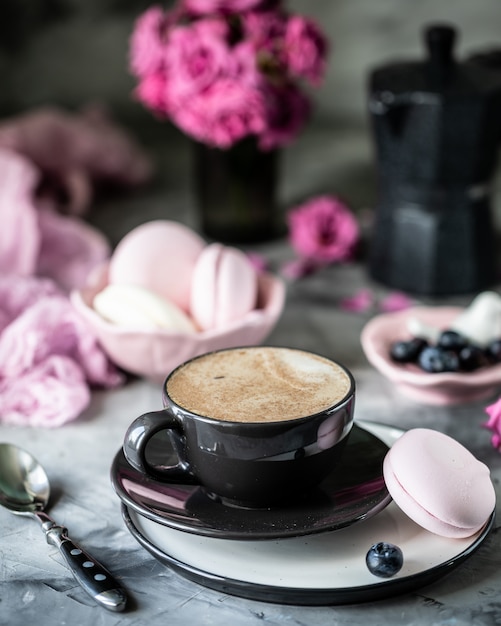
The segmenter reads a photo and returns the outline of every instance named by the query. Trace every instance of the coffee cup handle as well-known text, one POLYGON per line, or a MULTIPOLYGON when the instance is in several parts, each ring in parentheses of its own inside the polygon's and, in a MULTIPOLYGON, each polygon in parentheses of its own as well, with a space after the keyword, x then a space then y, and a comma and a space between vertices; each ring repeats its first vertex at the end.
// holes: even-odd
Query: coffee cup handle
POLYGON ((169 409, 165 409, 158 411, 148 412, 135 419, 129 427, 124 437, 123 450, 126 459, 133 468, 140 472, 161 480, 174 481, 184 483, 195 483, 190 464, 186 457, 185 450, 185 438, 182 426, 169 409), (164 430, 168 432, 178 460, 176 464, 168 466, 164 465, 153 465, 147 460, 146 451, 149 442, 154 435, 164 430))

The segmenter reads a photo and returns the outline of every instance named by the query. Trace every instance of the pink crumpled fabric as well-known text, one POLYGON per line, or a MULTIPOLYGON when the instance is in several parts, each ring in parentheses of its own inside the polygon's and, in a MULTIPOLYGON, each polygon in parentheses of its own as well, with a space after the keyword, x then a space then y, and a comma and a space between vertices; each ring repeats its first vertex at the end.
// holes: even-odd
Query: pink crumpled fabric
POLYGON ((2 276, 0 280, 0 422, 13 425, 55 427, 77 418, 87 406, 90 400, 90 386, 113 387, 123 384, 123 377, 109 361, 83 319, 73 307, 65 293, 51 280, 34 277, 2 276))
POLYGON ((94 105, 87 107, 79 113, 73 114, 54 107, 44 107, 0 122, 0 147, 13 151, 24 156, 34 164, 40 173, 41 191, 57 199, 59 211, 80 216, 90 208, 96 185, 103 183, 110 183, 128 187, 132 187, 143 184, 149 180, 152 174, 152 161, 125 131, 114 122, 102 107, 94 105))
POLYGON ((67 293, 84 285, 92 271, 110 256, 110 246, 102 234, 75 215, 62 215, 61 212, 81 213, 91 204, 93 183, 98 180, 109 180, 126 184, 142 183, 148 174, 148 162, 119 128, 98 116, 74 117, 52 110, 32 113, 0 125, 0 422, 13 425, 55 427, 77 418, 89 405, 92 386, 115 387, 125 380, 100 347, 92 331, 71 304, 67 293), (63 206, 59 202, 61 187, 70 201, 63 206))
POLYGON ((40 245, 36 271, 37 275, 52 278, 67 292, 84 286, 91 271, 110 256, 110 246, 103 234, 84 222, 75 218, 60 215, 50 209, 40 209, 38 213, 38 224, 40 235, 40 245))
POLYGON ((24 275, 30 275, 35 272, 40 246, 40 239, 37 210, 33 201, 34 191, 39 178, 36 168, 26 159, 8 151, 0 149, 0 272, 24 275))
POLYGON ((60 215, 49 201, 42 201, 37 198, 36 190, 42 174, 26 157, 0 147, 0 273, 6 275, 29 276, 33 275, 46 276, 54 279, 66 291, 83 286, 88 275, 95 266, 108 258, 110 254, 110 246, 103 235, 77 217, 60 215))
POLYGON ((75 362, 64 356, 54 355, 34 367, 21 378, 0 380, 0 403, 1 421, 9 425, 38 427, 55 427, 60 426, 73 419, 83 411, 89 403, 91 394, 80 369, 75 362))

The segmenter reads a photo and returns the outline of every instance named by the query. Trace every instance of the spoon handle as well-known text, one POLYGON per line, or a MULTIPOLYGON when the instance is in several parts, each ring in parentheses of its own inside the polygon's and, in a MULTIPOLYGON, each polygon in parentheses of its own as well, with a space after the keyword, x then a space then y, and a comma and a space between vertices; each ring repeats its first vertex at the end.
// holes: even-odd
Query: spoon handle
POLYGON ((48 543, 57 547, 63 555, 72 574, 85 591, 98 603, 105 608, 117 612, 121 611, 125 608, 127 601, 127 596, 125 591, 107 569, 101 565, 98 561, 87 553, 77 544, 68 537, 66 528, 58 525, 47 516, 42 524, 48 543))

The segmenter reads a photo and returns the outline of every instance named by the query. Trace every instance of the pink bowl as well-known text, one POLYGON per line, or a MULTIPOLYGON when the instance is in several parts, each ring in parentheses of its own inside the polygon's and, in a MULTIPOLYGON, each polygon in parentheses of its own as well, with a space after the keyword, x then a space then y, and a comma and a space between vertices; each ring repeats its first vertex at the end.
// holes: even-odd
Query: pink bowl
POLYGON ((168 374, 178 365, 194 357, 207 352, 225 348, 260 344, 270 333, 281 315, 285 300, 285 286, 281 280, 267 273, 260 274, 258 281, 258 304, 256 308, 240 320, 220 329, 188 334, 164 330, 136 330, 119 327, 104 320, 92 307, 93 298, 108 282, 108 265, 106 264, 97 271, 84 289, 72 292, 71 299, 74 306, 89 323, 105 351, 114 363, 128 372, 162 383, 168 374))
POLYGON ((501 364, 480 368, 470 373, 426 373, 415 364, 400 364, 393 361, 389 353, 391 344, 395 341, 409 339, 411 336, 407 328, 409 318, 415 318, 426 324, 443 329, 447 329, 452 321, 463 309, 455 307, 413 307, 404 311, 379 315, 367 323, 361 334, 361 343, 367 358, 371 364, 396 385, 403 393, 421 403, 437 405, 451 405, 489 398, 495 394, 501 386, 501 364))

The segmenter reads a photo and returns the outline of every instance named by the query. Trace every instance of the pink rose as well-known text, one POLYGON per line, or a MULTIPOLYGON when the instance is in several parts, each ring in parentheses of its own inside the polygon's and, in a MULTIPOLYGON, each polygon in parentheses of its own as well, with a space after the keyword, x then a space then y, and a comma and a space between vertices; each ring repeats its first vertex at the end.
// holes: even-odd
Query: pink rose
POLYGON ((291 211, 288 216, 289 234, 290 243, 299 256, 321 263, 328 263, 348 260, 352 257, 359 238, 359 232, 358 225, 351 211, 339 199, 329 196, 320 196, 311 200, 291 211))
POLYGON ((394 312, 403 310, 408 308, 414 304, 413 302, 406 294, 398 292, 393 292, 379 300, 377 298, 373 291, 369 289, 361 289, 352 296, 341 300, 340 307, 343 310, 357 312, 365 312, 377 305, 378 309, 383 312, 394 312))
POLYGON ((228 68, 227 75, 230 79, 256 87, 263 84, 264 78, 259 69, 256 62, 256 58, 252 43, 247 41, 244 41, 239 43, 232 48, 231 63, 228 68))
POLYGON ((285 38, 285 50, 288 68, 292 75, 306 78, 312 85, 318 85, 323 77, 325 71, 327 51, 328 47, 327 42, 320 30, 314 22, 302 16, 296 15, 290 17, 287 23, 285 38))
POLYGON ((190 23, 190 27, 195 35, 203 38, 212 37, 224 41, 228 43, 230 39, 231 33, 229 22, 225 17, 218 15, 212 16, 204 16, 190 23))
MULTIPOLYGON (((167 87, 171 100, 180 106, 184 106, 183 100, 199 93, 210 86, 221 77, 225 75, 227 68, 231 66, 231 52, 225 40, 218 36, 218 31, 209 27, 215 23, 212 19, 209 24, 200 21, 199 27, 182 26, 173 28, 169 36, 169 45, 165 52, 168 68, 167 87)), ((216 23, 222 23, 218 19, 216 23)))
POLYGON ((351 312, 362 313, 366 312, 372 308, 374 304, 374 294, 370 289, 362 288, 353 295, 342 299, 339 305, 341 310, 351 312))
POLYGON ((221 148, 227 148, 246 136, 262 132, 265 121, 265 107, 260 91, 242 83, 226 80, 221 80, 213 84, 210 88, 185 102, 185 106, 177 109, 173 112, 173 119, 178 126, 199 141, 221 148))
POLYGON ((400 292, 394 292, 389 294, 384 298, 381 301, 379 305, 379 309, 384 312, 392 312, 401 311, 409 308, 414 305, 414 301, 405 294, 400 292))
POLYGON ((282 146, 291 142, 304 126, 310 114, 310 103, 301 90, 291 84, 281 88, 269 86, 265 91, 267 113, 266 118, 268 123, 259 138, 259 145, 261 149, 268 150, 282 146))
POLYGON ((486 407, 485 411, 489 416, 489 420, 483 424, 484 427, 492 431, 491 444, 499 451, 501 451, 501 398, 494 403, 486 407))
POLYGON ((153 6, 142 14, 136 21, 130 42, 129 57, 130 68, 133 74, 139 77, 142 77, 157 71, 162 67, 164 60, 164 49, 163 34, 165 27, 165 14, 160 6, 153 6))
POLYGON ((270 268, 266 257, 259 253, 255 252, 247 252, 247 257, 251 264, 258 273, 266 272, 270 268))
POLYGON ((186 10, 198 15, 209 14, 219 12, 227 12, 236 13, 251 10, 256 8, 263 4, 263 0, 184 0, 183 4, 186 10))
POLYGON ((283 263, 280 269, 280 272, 283 277, 292 281, 298 280, 312 274, 320 269, 318 264, 306 258, 300 258, 287 261, 283 263))
POLYGON ((283 40, 285 36, 286 18, 282 12, 277 10, 273 11, 261 11, 245 13, 242 17, 242 24, 244 32, 244 38, 252 42, 256 50, 260 51, 264 50, 274 54, 278 54, 283 47, 283 40))
POLYGON ((164 72, 156 72, 141 78, 135 90, 135 95, 138 100, 151 110, 160 115, 166 116, 170 114, 172 106, 168 98, 167 82, 164 72))

